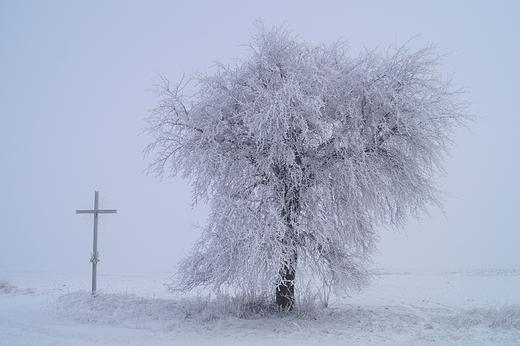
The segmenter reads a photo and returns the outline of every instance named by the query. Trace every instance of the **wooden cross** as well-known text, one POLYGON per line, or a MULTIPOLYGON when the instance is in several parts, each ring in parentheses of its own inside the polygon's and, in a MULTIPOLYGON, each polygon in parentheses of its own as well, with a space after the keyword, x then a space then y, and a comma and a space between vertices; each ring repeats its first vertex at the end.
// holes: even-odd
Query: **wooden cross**
POLYGON ((95 201, 93 210, 76 210, 76 214, 94 214, 94 226, 93 247, 93 251, 91 259, 92 266, 92 295, 95 295, 96 291, 96 284, 97 264, 99 261, 99 254, 97 250, 97 238, 98 218, 98 214, 115 213, 118 211, 114 209, 108 210, 99 210, 99 192, 95 190, 95 201))

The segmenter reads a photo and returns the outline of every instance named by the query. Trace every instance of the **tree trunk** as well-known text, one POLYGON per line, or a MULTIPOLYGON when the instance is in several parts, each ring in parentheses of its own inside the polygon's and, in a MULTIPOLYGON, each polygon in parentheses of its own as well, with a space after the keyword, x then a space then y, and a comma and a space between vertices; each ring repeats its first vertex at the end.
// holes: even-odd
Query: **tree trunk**
MULTIPOLYGON (((288 184, 290 181, 290 168, 283 166, 275 166, 275 172, 280 180, 284 182, 283 196, 284 202, 281 214, 283 220, 286 226, 286 232, 282 242, 284 246, 284 261, 282 267, 279 272, 281 282, 276 286, 276 304, 281 308, 287 310, 292 310, 295 302, 295 277, 298 253, 297 249, 295 229, 301 209, 300 200, 300 191, 297 183, 288 184)), ((295 152, 297 165, 301 165, 301 160, 299 154, 295 152)))
POLYGON ((284 264, 281 270, 280 269, 281 282, 276 288, 276 303, 280 308, 288 310, 292 310, 295 300, 295 272, 296 270, 297 254, 295 250, 291 255, 289 262, 284 264))

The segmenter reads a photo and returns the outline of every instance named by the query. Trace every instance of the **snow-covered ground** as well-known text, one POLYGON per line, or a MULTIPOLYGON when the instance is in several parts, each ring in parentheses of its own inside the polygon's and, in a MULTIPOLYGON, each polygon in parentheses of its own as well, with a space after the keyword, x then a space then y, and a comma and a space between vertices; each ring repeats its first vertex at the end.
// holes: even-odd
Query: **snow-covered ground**
POLYGON ((0 345, 275 345, 509 345, 520 345, 520 270, 431 270, 384 270, 368 289, 351 297, 331 300, 329 307, 295 313, 287 316, 254 314, 241 318, 220 312, 203 297, 186 298, 169 295, 162 284, 168 280, 168 273, 125 275, 99 275, 98 280, 99 295, 94 299, 89 292, 90 276, 42 273, 0 272, 0 345))

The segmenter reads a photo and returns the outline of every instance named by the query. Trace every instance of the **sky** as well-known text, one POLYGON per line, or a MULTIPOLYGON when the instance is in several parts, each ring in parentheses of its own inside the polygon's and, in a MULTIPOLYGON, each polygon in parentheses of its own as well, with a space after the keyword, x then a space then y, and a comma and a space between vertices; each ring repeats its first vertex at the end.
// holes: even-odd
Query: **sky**
POLYGON ((374 266, 394 268, 520 268, 519 196, 520 192, 520 109, 518 82, 520 78, 520 1, 300 1, 269 0, 259 1, 180 1, 37 1, 0 1, 0 271, 39 271, 69 273, 89 273, 92 248, 92 220, 74 211, 93 207, 94 191, 99 191, 102 208, 117 209, 117 214, 104 215, 100 223, 98 249, 101 255, 97 273, 160 272, 173 271, 198 237, 209 210, 204 204, 193 207, 189 182, 177 176, 160 179, 145 172, 153 157, 143 155, 143 149, 152 139, 142 132, 148 112, 160 101, 150 89, 163 76, 173 82, 199 71, 210 71, 214 62, 229 63, 244 56, 256 20, 262 20, 267 27, 285 24, 299 40, 313 44, 331 43, 339 39, 348 40, 353 57, 366 48, 384 49, 393 44, 402 45, 410 39, 417 49, 429 43, 438 44, 438 54, 448 54, 441 69, 446 76, 452 75, 457 87, 468 86, 472 103, 468 111, 479 118, 466 129, 459 129, 454 139, 457 145, 445 162, 445 175, 439 178, 438 188, 447 193, 442 212, 435 207, 419 221, 412 219, 400 234, 382 228, 378 254, 374 255, 374 266))

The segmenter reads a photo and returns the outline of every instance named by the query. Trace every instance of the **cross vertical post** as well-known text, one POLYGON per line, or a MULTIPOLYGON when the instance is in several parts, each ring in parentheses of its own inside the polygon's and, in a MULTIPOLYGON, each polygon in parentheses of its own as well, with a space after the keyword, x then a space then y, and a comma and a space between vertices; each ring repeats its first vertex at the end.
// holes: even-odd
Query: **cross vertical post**
POLYGON ((97 263, 99 262, 99 254, 97 250, 98 230, 98 218, 99 214, 110 213, 115 213, 118 211, 114 209, 108 210, 99 210, 99 191, 95 191, 94 208, 93 210, 76 210, 76 214, 94 214, 94 222, 93 245, 93 251, 91 259, 92 267, 92 295, 96 294, 97 263))

